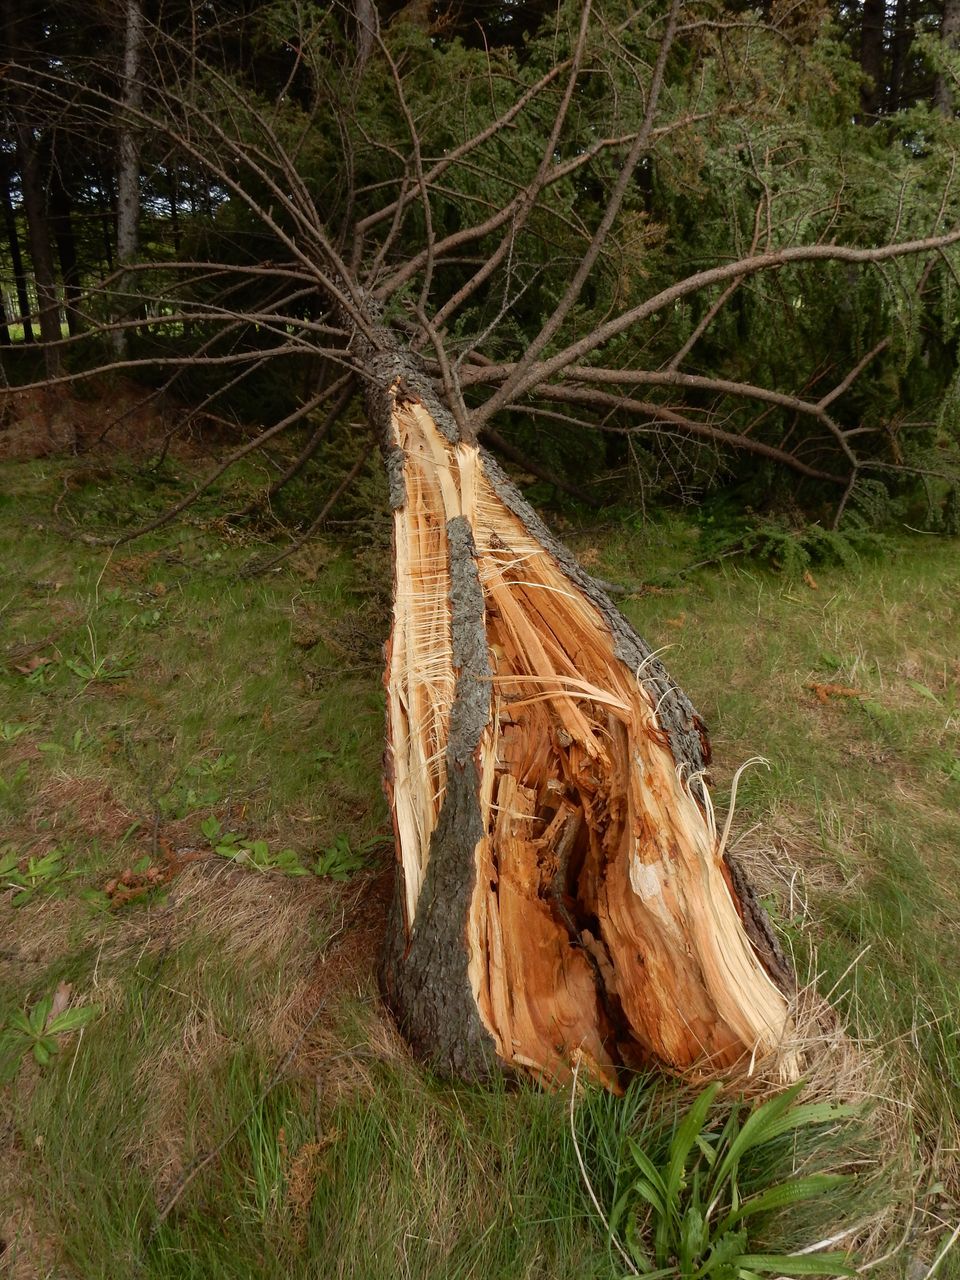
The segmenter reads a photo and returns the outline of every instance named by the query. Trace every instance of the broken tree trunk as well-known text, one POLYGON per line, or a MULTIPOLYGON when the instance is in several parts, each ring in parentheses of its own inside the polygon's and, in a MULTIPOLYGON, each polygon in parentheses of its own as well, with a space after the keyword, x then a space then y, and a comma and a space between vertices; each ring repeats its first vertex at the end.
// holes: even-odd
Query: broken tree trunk
MULTIPOLYGON (((383 352, 367 403, 382 434, 394 516, 395 596, 385 675, 388 729, 386 780, 398 850, 398 894, 382 967, 384 992, 413 1048, 442 1072, 477 1079, 506 1066, 561 1083, 577 1059, 599 1080, 615 1088, 619 1070, 658 1061, 680 1070, 726 1068, 780 1051, 789 1027, 789 968, 749 887, 722 854, 703 774, 710 752, 702 723, 687 699, 607 597, 550 534, 490 457, 462 434, 405 357, 383 352)), ((780 1067, 789 1076, 797 1066, 787 1054, 780 1067)))

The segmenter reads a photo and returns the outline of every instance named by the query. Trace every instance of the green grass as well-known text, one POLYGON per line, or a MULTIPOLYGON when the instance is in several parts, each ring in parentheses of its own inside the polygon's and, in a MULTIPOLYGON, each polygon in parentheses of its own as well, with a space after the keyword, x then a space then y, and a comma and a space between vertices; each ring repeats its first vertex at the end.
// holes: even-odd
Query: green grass
MULTIPOLYGON (((182 524, 112 552, 84 540, 120 519, 146 520, 193 481, 185 466, 149 479, 121 462, 104 474, 47 461, 4 467, 0 513, 0 857, 11 848, 23 865, 58 848, 63 872, 14 907, 12 889, 0 897, 0 1026, 69 983, 71 1007, 98 1011, 43 1067, 27 1055, 1 1099, 0 1231, 7 1253, 40 1276, 178 1277, 617 1277, 624 1271, 585 1190, 568 1124, 567 1099, 526 1087, 451 1088, 414 1065, 379 1003, 373 973, 392 876, 380 779, 383 725, 380 649, 385 629, 382 541, 326 543, 262 579, 238 576, 266 538, 218 519, 246 482, 205 500, 182 524), (212 832, 228 833, 266 855, 241 861, 216 854, 212 832), (127 871, 137 891, 127 899, 104 892, 127 871), (289 848, 309 875, 284 874, 289 848)), ((884 1069, 892 1100, 880 1104, 885 1133, 824 1133, 813 1148, 783 1147, 769 1173, 771 1182, 805 1168, 856 1168, 865 1193, 817 1205, 767 1246, 799 1247, 869 1218, 858 1238, 874 1257, 903 1233, 912 1195, 917 1209, 907 1247, 875 1275, 922 1274, 957 1215, 959 1058, 958 707, 956 542, 904 541, 893 554, 847 571, 816 569, 818 589, 731 561, 673 580, 668 575, 702 558, 690 523, 671 521, 571 536, 597 573, 615 580, 675 584, 626 600, 625 609, 696 702, 713 730, 718 808, 737 764, 759 751, 773 766, 743 777, 733 833, 798 960, 884 1069), (864 696, 817 702, 810 682, 854 686, 864 696)), ((586 1090, 575 1112, 580 1148, 601 1203, 611 1212, 630 1176, 629 1138, 673 1132, 690 1100, 667 1082, 649 1080, 621 1101, 586 1090)))
MULTIPOLYGON (((250 549, 196 529, 113 553, 72 545, 28 524, 46 488, 45 468, 35 468, 0 531, 3 618, 8 649, 25 651, 16 666, 44 665, 29 673, 6 670, 0 686, 0 715, 68 772, 106 778, 122 805, 175 817, 240 800, 256 827, 282 826, 310 839, 339 834, 345 807, 354 814, 352 835, 366 839, 385 822, 385 808, 375 798, 382 725, 382 695, 372 675, 372 663, 339 674, 339 652, 323 643, 326 623, 334 636, 337 613, 350 603, 348 552, 339 554, 322 581, 293 592, 289 577, 237 581, 234 571, 250 557, 250 549)), ((128 496, 121 476, 105 502, 116 504, 128 496)))

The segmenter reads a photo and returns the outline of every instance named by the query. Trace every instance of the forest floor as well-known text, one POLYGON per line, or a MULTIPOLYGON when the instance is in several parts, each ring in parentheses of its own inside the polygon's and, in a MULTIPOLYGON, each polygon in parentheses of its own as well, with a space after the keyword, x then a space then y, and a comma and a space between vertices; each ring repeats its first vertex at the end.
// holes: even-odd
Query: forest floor
MULTIPOLYGON (((278 537, 224 521, 224 490, 166 529, 115 550, 92 541, 127 512, 142 520, 188 491, 197 461, 179 457, 150 479, 133 459, 41 459, 0 463, 0 1091, 0 1275, 12 1277, 479 1277, 614 1277, 624 1272, 585 1191, 563 1097, 531 1088, 465 1088, 438 1083, 411 1060, 378 999, 374 967, 392 885, 389 821, 379 785, 384 720, 380 652, 387 625, 385 518, 365 540, 324 537, 266 576, 239 572, 278 537), (18 1015, 41 1008, 32 1032, 18 1032, 18 1015), (57 1033, 55 1018, 73 1012, 74 1030, 57 1033)), ((699 707, 713 733, 715 803, 722 814, 734 769, 755 753, 770 761, 741 780, 733 844, 760 886, 803 981, 829 998, 839 1020, 810 1051, 810 1071, 833 1076, 838 1094, 869 1104, 861 1180, 875 1189, 869 1211, 825 1205, 820 1230, 859 1250, 853 1264, 922 1280, 960 1220, 960 605, 956 540, 903 536, 881 557, 792 580, 732 558, 685 575, 701 557, 697 525, 675 517, 590 530, 569 525, 560 531, 595 574, 639 587, 622 607, 699 707)), ((600 1198, 610 1207, 617 1193, 616 1104, 587 1090, 579 1107, 579 1148, 600 1198)), ((226 491, 230 500, 249 494, 249 476, 226 491)), ((936 1274, 960 1275, 950 1253, 936 1274)))

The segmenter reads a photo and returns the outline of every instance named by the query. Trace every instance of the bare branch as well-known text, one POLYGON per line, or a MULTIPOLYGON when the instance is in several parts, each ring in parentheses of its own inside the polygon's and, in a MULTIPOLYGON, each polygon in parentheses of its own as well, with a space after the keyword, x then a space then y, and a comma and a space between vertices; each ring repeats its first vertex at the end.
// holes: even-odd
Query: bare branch
MULTIPOLYGON (((99 446, 111 430, 125 420, 130 414, 143 408, 167 394, 189 366, 179 368, 159 386, 153 389, 133 406, 110 421, 95 441, 99 446)), ((261 359, 247 366, 225 384, 220 385, 206 396, 200 404, 193 409, 194 414, 200 412, 216 399, 260 369, 270 359, 268 354, 261 359)), ((245 326, 245 318, 241 318, 212 335, 193 352, 199 364, 207 353, 215 344, 222 341, 233 332, 238 334, 245 326)), ((166 434, 157 465, 165 457, 172 436, 177 433, 175 429, 166 434)), ((275 304, 280 306, 289 300, 286 295, 275 304)), ((266 305, 270 312, 270 303, 266 305)))
POLYGON ((493 397, 475 415, 475 426, 481 426, 506 403, 522 391, 526 371, 535 366, 538 357, 559 329, 575 304, 617 217, 639 161, 647 147, 658 107, 667 59, 672 46, 683 0, 672 0, 648 95, 647 107, 643 123, 627 156, 590 245, 584 254, 570 283, 553 312, 526 351, 515 373, 493 397))
MULTIPOLYGON (((678 369, 684 360, 728 301, 739 288, 744 277, 736 277, 725 288, 700 320, 687 340, 664 367, 671 371, 678 369)), ((755 254, 759 240, 761 224, 760 219, 761 205, 757 204, 755 213, 753 234, 749 254, 755 254)))
MULTIPOLYGON (((170 90, 166 90, 165 99, 183 109, 190 118, 199 119, 228 153, 262 182, 273 195, 279 205, 314 242, 329 265, 334 267, 334 275, 322 270, 313 257, 298 245, 296 238, 285 231, 269 209, 244 186, 210 150, 202 151, 189 135, 162 118, 151 115, 148 111, 130 109, 129 114, 144 129, 149 129, 168 139, 231 192, 270 230, 330 298, 334 300, 368 339, 372 341, 372 333, 363 309, 354 295, 357 287, 329 240, 312 205, 309 212, 302 208, 256 159, 256 150, 247 139, 242 142, 230 135, 209 112, 204 112, 197 102, 181 100, 170 90)), ((279 162, 285 181, 293 181, 296 193, 302 190, 302 181, 277 141, 278 154, 273 163, 279 162)), ((114 109, 114 101, 105 90, 87 85, 87 93, 102 104, 105 116, 114 109)), ((5 70, 6 77, 18 84, 32 84, 29 69, 9 65, 5 70), (17 80, 18 72, 24 76, 24 81, 17 80)), ((47 79, 69 91, 73 86, 69 78, 49 73, 47 79)), ((261 120, 266 132, 272 133, 265 121, 261 120)))
POLYGON ((686 341, 665 366, 666 371, 672 371, 677 369, 709 327, 727 302, 739 288, 744 278, 741 276, 734 279, 721 293, 698 323, 686 341))
MULTIPOLYGON (((37 390, 77 383, 107 373, 135 369, 172 367, 227 366, 245 362, 261 360, 265 353, 262 349, 219 356, 205 356, 200 360, 193 356, 177 357, 164 357, 158 356, 108 362, 87 370, 60 375, 56 377, 17 385, 17 391, 37 390)), ((289 343, 269 349, 270 358, 291 355, 308 355, 327 358, 354 370, 356 366, 346 358, 342 350, 331 348, 318 348, 305 343, 289 343)))
POLYGON ((315 431, 311 435, 301 451, 278 478, 273 481, 265 493, 248 504, 239 514, 248 515, 264 502, 268 503, 289 481, 295 477, 314 456, 354 395, 357 379, 351 374, 346 374, 334 386, 342 386, 342 390, 337 399, 315 431))
MULTIPOLYGON (((437 161, 425 175, 425 182, 433 183, 452 165, 509 126, 534 98, 567 69, 569 59, 554 66, 533 85, 503 114, 462 144, 437 161)), ((363 250, 363 241, 367 232, 389 218, 398 219, 415 195, 407 189, 394 201, 356 223, 351 256, 351 265, 355 271, 359 268, 363 250)))
MULTIPOLYGON (((833 437, 852 465, 857 466, 857 459, 847 441, 847 434, 826 411, 826 407, 848 388, 873 357, 888 345, 889 340, 884 340, 862 359, 840 384, 818 403, 756 385, 665 370, 652 371, 622 370, 589 366, 573 366, 561 372, 561 377, 572 381, 621 386, 675 386, 755 400, 813 417, 819 421, 833 437)), ((497 380, 497 375, 510 366, 497 366, 491 369, 481 369, 464 379, 465 384, 497 380)))
POLYGON ((589 25, 591 7, 590 0, 586 0, 583 6, 579 31, 567 84, 556 114, 537 172, 532 181, 520 194, 508 233, 478 271, 446 301, 434 318, 438 328, 491 276, 512 249, 517 237, 527 221, 542 191, 552 167, 555 153, 578 79, 589 25))
MULTIPOLYGON (((870 350, 863 357, 835 387, 816 404, 816 409, 822 411, 848 390, 859 375, 873 360, 877 356, 890 345, 890 337, 883 339, 870 350)), ((844 433, 849 436, 852 432, 844 433)))
POLYGON ((305 404, 231 453, 189 494, 159 516, 134 530, 112 538, 88 538, 92 543, 102 545, 122 545, 165 526, 190 506, 236 463, 297 422, 318 407, 337 391, 340 385, 339 381, 325 388, 305 404))
MULTIPOLYGON (((694 420, 664 406, 598 391, 594 389, 551 385, 540 389, 538 393, 543 399, 617 410, 668 423, 688 434, 773 460, 804 476, 843 485, 847 484, 848 477, 809 466, 793 454, 749 437, 694 420)), ((615 427, 602 423, 597 425, 597 429, 610 433, 627 435, 642 434, 642 427, 615 427)))
POLYGON ((323 506, 318 514, 306 529, 292 544, 276 555, 264 562, 255 562, 240 572, 242 577, 253 576, 267 571, 277 566, 307 543, 325 521, 336 504, 361 472, 369 457, 369 452, 363 452, 323 506))
POLYGON ((529 453, 516 447, 503 437, 496 429, 487 427, 483 431, 479 439, 519 467, 586 505, 596 508, 598 504, 596 499, 534 459, 530 457, 529 453))
MULTIPOLYGON (((889 339, 884 339, 862 358, 838 385, 817 402, 755 385, 683 373, 668 369, 651 371, 620 369, 575 365, 561 371, 560 376, 563 380, 618 386, 674 386, 755 400, 815 418, 832 435, 855 470, 860 464, 849 444, 849 436, 860 429, 845 431, 826 411, 828 406, 847 390, 873 359, 889 345, 889 339)), ((515 366, 497 365, 471 369, 462 379, 465 386, 506 380, 515 366)))
MULTIPOLYGON (((795 246, 746 258, 696 273, 662 291, 635 307, 608 321, 548 359, 530 366, 515 385, 511 398, 516 398, 592 352, 623 332, 683 298, 708 286, 764 271, 777 270, 790 264, 823 261, 849 262, 860 264, 882 263, 903 256, 934 252, 960 242, 960 227, 943 235, 866 249, 832 245, 795 246)), ((502 407, 504 386, 478 413, 481 423, 495 410, 490 407, 497 400, 496 408, 502 407)))
POLYGON ((424 173, 419 132, 406 99, 401 78, 395 61, 377 29, 374 36, 388 64, 399 104, 406 123, 413 150, 413 162, 421 204, 423 210, 426 241, 426 263, 419 301, 419 311, 425 308, 432 281, 436 243, 428 185, 424 173))

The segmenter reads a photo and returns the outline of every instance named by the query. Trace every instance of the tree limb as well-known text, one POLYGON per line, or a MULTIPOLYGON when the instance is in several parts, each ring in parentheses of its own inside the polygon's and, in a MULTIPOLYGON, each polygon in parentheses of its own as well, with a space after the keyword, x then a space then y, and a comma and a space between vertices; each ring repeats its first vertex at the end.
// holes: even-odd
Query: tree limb
POLYGON ((571 281, 551 315, 527 349, 515 372, 498 392, 475 415, 475 427, 479 428, 504 404, 521 393, 526 371, 536 366, 537 358, 555 335, 575 304, 617 217, 639 161, 647 146, 658 106, 668 56, 672 46, 683 0, 672 0, 648 95, 647 107, 643 123, 627 156, 590 245, 584 254, 571 281))
MULTIPOLYGON (((688 434, 758 455, 779 463, 804 476, 844 485, 848 483, 848 477, 812 467, 786 451, 737 433, 729 432, 706 423, 698 422, 671 409, 657 404, 586 388, 550 385, 537 390, 543 399, 565 403, 587 405, 632 413, 668 423, 688 434)), ((628 435, 642 433, 639 427, 615 427, 605 424, 598 424, 597 429, 611 433, 628 435)))
POLYGON ((711 285, 768 270, 776 270, 791 264, 819 261, 833 261, 863 264, 880 263, 904 256, 937 251, 960 242, 960 227, 943 235, 866 249, 831 245, 796 246, 750 257, 695 273, 600 326, 545 361, 535 362, 517 379, 510 397, 504 397, 505 385, 474 414, 481 425, 509 399, 517 398, 637 324, 685 297, 711 285))

